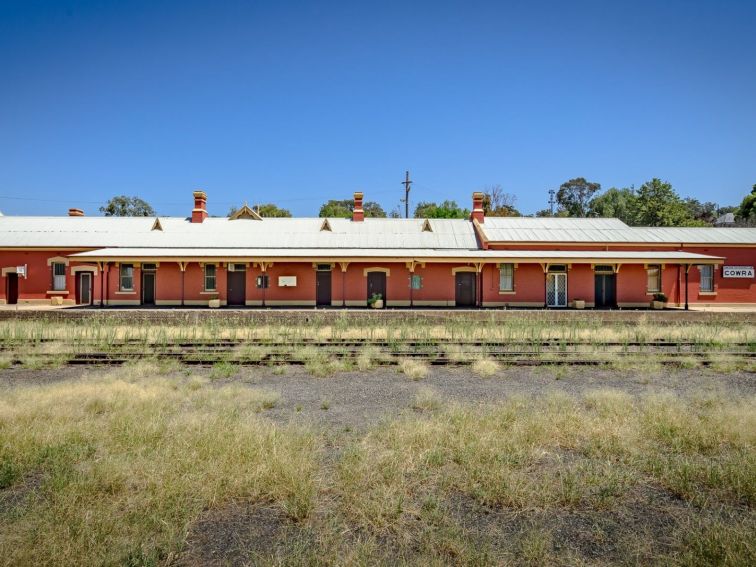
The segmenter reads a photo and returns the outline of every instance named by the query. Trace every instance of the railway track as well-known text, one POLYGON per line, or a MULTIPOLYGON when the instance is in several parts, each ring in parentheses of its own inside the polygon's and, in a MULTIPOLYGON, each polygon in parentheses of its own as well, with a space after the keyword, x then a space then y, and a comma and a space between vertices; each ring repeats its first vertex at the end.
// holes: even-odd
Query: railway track
POLYGON ((227 339, 223 340, 147 344, 143 341, 129 340, 103 345, 94 341, 71 343, 48 341, 17 343, 10 341, 0 342, 0 351, 11 364, 24 366, 32 359, 40 365, 118 365, 137 360, 158 358, 188 365, 208 366, 221 362, 247 366, 304 365, 315 360, 338 360, 355 361, 367 351, 376 365, 392 366, 407 358, 423 361, 434 366, 469 364, 484 356, 509 365, 533 366, 544 365, 608 365, 634 357, 653 356, 655 361, 664 364, 681 366, 693 360, 702 367, 712 363, 712 356, 742 361, 749 366, 756 365, 756 344, 749 342, 729 343, 715 346, 689 341, 618 342, 614 341, 601 342, 550 340, 536 342, 520 341, 507 342, 434 340, 428 341, 352 340, 304 340, 288 342, 254 342, 227 339))

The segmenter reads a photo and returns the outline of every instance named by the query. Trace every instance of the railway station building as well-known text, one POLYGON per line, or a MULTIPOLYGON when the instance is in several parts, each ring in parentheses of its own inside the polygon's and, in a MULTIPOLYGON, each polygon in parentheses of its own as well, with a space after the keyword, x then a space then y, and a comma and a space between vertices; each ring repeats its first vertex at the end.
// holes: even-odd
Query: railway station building
POLYGON ((581 218, 485 217, 482 193, 474 193, 470 219, 400 219, 364 217, 362 193, 355 193, 353 218, 262 218, 246 205, 229 217, 210 217, 205 192, 195 191, 191 215, 185 217, 88 217, 78 208, 61 217, 0 216, 0 303, 112 306, 366 307, 370 298, 380 296, 385 307, 536 308, 648 308, 656 295, 663 292, 670 307, 756 305, 756 228, 656 228, 630 227, 616 218, 581 218))

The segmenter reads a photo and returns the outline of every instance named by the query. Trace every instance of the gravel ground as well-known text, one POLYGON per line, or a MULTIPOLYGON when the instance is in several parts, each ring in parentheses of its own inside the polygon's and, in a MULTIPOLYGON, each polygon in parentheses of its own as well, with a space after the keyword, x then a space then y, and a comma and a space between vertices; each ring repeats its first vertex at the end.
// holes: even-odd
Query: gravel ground
MULTIPOLYGON (((756 393, 756 374, 743 372, 720 374, 707 370, 669 370, 653 374, 635 371, 604 370, 590 367, 509 367, 488 378, 480 378, 464 367, 432 367, 427 378, 415 381, 393 369, 338 373, 328 377, 313 377, 300 366, 287 367, 285 374, 277 375, 270 368, 242 367, 234 377, 213 381, 214 385, 239 383, 276 392, 280 395, 280 403, 263 414, 276 422, 310 424, 341 430, 361 431, 381 421, 411 409, 418 391, 431 389, 441 401, 449 403, 489 403, 504 400, 512 396, 540 396, 554 391, 579 396, 590 390, 608 388, 620 390, 636 396, 652 393, 670 393, 678 395, 692 395, 702 392, 724 392, 737 395, 756 393)), ((55 370, 6 369, 0 372, 0 388, 28 384, 39 384, 96 377, 103 369, 66 367, 55 370)), ((208 376, 211 371, 206 368, 190 368, 192 375, 208 376)))

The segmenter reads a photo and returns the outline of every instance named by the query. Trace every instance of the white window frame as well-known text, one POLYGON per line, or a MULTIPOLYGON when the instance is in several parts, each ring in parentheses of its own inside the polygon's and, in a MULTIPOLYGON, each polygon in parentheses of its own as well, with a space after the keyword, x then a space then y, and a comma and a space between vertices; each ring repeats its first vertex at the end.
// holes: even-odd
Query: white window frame
POLYGON ((134 291, 134 264, 121 264, 119 267, 119 287, 120 291, 134 291), (124 284, 126 280, 130 280, 130 287, 125 285, 124 284), (124 272, 128 271, 128 273, 124 272))
POLYGON ((649 264, 647 267, 647 276, 646 281, 647 289, 647 293, 657 293, 661 292, 662 282, 662 268, 660 264, 649 264), (656 280, 655 287, 650 286, 652 274, 653 271, 656 271, 656 280))
POLYGON ((66 264, 62 262, 51 262, 52 272, 52 291, 66 291, 66 264), (55 273, 58 271, 63 273, 55 273))
POLYGON ((499 275, 500 279, 499 284, 499 292, 513 292, 515 287, 515 268, 513 263, 504 263, 499 265, 499 275), (505 283, 505 277, 509 278, 509 283, 508 287, 504 285, 505 283), (504 271, 508 269, 510 273, 505 276, 504 271))
POLYGON ((699 291, 703 292, 707 292, 711 293, 715 291, 714 286, 714 269, 713 265, 699 265, 700 281, 699 287, 699 291), (709 274, 705 274, 706 271, 709 274))
POLYGON ((204 291, 208 292, 217 291, 217 266, 214 264, 205 264, 204 269, 204 291), (209 280, 212 280, 212 286, 208 285, 209 280), (212 274, 207 273, 211 267, 212 274))

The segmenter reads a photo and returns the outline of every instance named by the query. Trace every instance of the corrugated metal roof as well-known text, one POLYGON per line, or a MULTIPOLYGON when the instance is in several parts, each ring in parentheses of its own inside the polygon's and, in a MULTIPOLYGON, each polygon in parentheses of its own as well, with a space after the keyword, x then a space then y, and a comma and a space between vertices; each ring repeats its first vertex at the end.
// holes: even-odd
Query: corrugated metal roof
POLYGON ((353 248, 208 248, 110 248, 71 254, 72 258, 88 259, 169 258, 242 258, 251 261, 270 258, 297 259, 331 258, 392 259, 400 261, 428 258, 455 258, 459 261, 472 260, 486 260, 490 261, 559 259, 564 260, 592 258, 601 260, 702 261, 722 260, 720 257, 687 252, 665 251, 545 251, 520 250, 506 251, 483 250, 435 249, 375 249, 353 248))
POLYGON ((689 244, 756 244, 756 228, 696 227, 630 227, 618 219, 598 218, 541 218, 519 217, 487 217, 481 227, 489 241, 504 242, 628 243, 689 244))
MULTIPOLYGON (((0 247, 50 247, 73 248, 130 247, 322 248, 451 249, 473 250, 478 248, 472 223, 463 219, 430 219, 431 231, 422 231, 424 219, 367 219, 363 222, 353 222, 349 219, 328 218, 331 230, 321 230, 324 218, 267 218, 261 221, 244 219, 208 218, 202 223, 192 223, 183 218, 160 217, 163 230, 152 230, 155 217, 28 217, 0 216, 0 247)), ((693 244, 756 244, 756 228, 656 228, 630 227, 617 219, 592 219, 508 217, 488 217, 480 227, 490 241, 511 242, 693 244)))
POLYGON ((0 247, 190 247, 323 248, 425 248, 474 249, 478 247, 473 227, 467 220, 430 219, 431 231, 422 231, 424 219, 367 219, 363 222, 353 222, 349 219, 328 218, 331 230, 321 230, 324 218, 267 218, 261 221, 245 219, 209 218, 202 223, 191 223, 186 218, 160 217, 162 230, 152 230, 154 217, 1 217, 0 222, 0 247))

